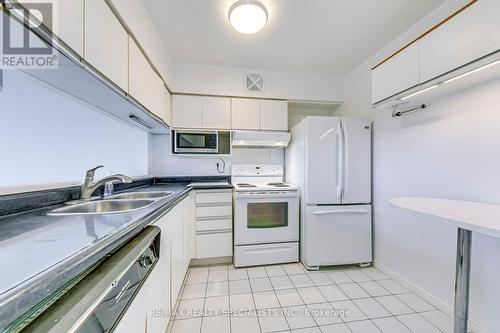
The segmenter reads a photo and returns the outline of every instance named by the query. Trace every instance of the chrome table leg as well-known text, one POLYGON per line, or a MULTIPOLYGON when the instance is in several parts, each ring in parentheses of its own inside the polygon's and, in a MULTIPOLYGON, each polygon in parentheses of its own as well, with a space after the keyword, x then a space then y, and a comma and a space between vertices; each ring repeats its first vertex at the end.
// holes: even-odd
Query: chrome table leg
POLYGON ((457 242, 456 275, 455 286, 454 315, 454 333, 467 333, 469 298, 470 275, 471 253, 471 242, 472 232, 458 227, 457 242))

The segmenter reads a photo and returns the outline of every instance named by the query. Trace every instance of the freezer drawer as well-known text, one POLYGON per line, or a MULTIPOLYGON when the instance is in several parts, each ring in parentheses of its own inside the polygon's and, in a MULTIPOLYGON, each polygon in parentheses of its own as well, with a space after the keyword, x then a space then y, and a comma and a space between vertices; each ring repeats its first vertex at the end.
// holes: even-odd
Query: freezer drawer
POLYGON ((354 205, 350 206, 306 206, 305 208, 301 239, 301 261, 308 266, 318 266, 350 264, 368 263, 372 261, 372 222, 371 205, 354 205))

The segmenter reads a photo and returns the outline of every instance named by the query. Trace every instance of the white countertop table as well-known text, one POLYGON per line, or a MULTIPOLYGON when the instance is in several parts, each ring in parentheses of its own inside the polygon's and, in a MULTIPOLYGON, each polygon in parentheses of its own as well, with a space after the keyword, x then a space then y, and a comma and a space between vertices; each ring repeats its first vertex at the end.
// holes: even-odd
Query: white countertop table
POLYGON ((392 206, 432 217, 436 220, 454 226, 458 227, 457 240, 457 249, 455 291, 454 318, 454 333, 467 333, 469 299, 471 244, 472 232, 480 233, 494 237, 500 238, 500 205, 482 203, 434 198, 414 197, 401 197, 388 200, 392 206))

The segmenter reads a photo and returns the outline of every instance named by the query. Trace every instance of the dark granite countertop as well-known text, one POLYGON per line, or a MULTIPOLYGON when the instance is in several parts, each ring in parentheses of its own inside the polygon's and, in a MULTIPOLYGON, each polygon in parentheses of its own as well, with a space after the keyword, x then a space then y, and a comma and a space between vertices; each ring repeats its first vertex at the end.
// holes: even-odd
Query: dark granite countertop
MULTIPOLYGON (((186 197, 191 189, 188 184, 192 182, 200 182, 198 178, 189 179, 183 178, 157 178, 148 185, 133 188, 129 188, 124 192, 141 191, 174 191, 172 195, 157 201, 144 209, 127 213, 99 215, 59 216, 47 216, 47 212, 62 205, 49 206, 0 218, 0 263, 2 270, 0 277, 0 331, 4 330, 7 325, 53 293, 129 240, 146 226, 152 223, 172 209, 179 202, 186 197)), ((231 185, 214 185, 208 188, 231 188, 231 185)))

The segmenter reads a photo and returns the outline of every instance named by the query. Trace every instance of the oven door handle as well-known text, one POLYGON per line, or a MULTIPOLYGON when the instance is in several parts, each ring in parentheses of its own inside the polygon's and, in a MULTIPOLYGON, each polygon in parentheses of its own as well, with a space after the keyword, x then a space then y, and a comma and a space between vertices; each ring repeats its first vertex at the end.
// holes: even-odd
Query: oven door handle
POLYGON ((235 197, 239 199, 241 198, 246 199, 258 199, 263 198, 270 199, 274 198, 278 199, 285 198, 298 198, 299 196, 298 192, 294 192, 296 193, 286 193, 272 194, 268 193, 262 194, 243 194, 237 193, 236 192, 235 197))

